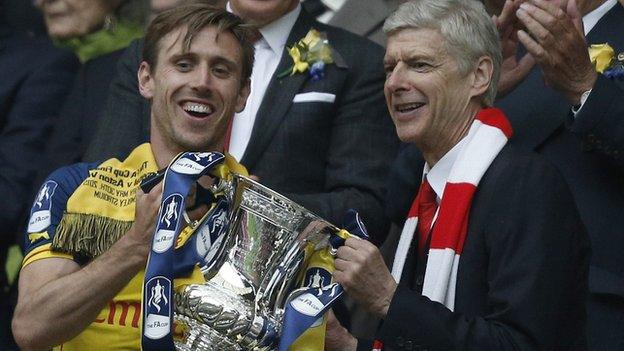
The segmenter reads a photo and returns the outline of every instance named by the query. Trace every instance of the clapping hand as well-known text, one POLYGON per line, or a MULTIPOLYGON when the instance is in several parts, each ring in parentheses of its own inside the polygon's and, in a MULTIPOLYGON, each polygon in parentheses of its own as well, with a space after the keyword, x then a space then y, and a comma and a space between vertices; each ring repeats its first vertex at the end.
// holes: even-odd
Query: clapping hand
POLYGON ((506 0, 500 15, 498 16, 493 16, 493 20, 499 32, 501 42, 503 61, 501 67, 501 73, 498 88, 498 97, 503 96, 509 92, 525 78, 534 66, 535 60, 531 54, 527 53, 519 59, 517 57, 519 43, 517 33, 519 27, 519 23, 516 16, 516 12, 522 2, 521 0, 506 0))
POLYGON ((565 9, 560 8, 562 1, 530 0, 519 5, 516 13, 517 17, 526 28, 517 32, 518 39, 535 59, 542 70, 546 84, 564 95, 567 100, 573 105, 579 105, 582 94, 592 88, 597 78, 597 74, 590 60, 585 39, 582 18, 576 4, 576 0, 570 0, 565 9))

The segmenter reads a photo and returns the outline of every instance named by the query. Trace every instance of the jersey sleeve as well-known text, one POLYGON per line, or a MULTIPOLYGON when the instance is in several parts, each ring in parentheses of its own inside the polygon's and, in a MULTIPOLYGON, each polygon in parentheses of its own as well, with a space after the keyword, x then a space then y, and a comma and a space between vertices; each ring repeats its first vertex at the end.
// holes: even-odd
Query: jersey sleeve
POLYGON ((74 259, 72 255, 51 250, 51 246, 57 227, 65 212, 68 200, 76 189, 87 177, 91 169, 95 168, 97 164, 80 163, 61 168, 52 173, 44 182, 37 193, 32 205, 24 238, 25 257, 22 264, 23 267, 31 263, 44 258, 56 257, 74 259))

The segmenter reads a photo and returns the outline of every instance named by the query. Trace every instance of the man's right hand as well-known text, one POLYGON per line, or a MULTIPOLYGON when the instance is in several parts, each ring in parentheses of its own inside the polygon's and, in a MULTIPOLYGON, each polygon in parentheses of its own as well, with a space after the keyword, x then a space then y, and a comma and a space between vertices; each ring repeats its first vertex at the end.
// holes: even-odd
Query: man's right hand
POLYGON ((386 317, 392 299, 397 288, 397 284, 385 263, 381 254, 375 245, 365 240, 351 237, 346 240, 344 245, 338 248, 334 262, 335 270, 333 274, 335 281, 341 284, 349 295, 361 306, 376 316, 382 319, 386 317))
POLYGON ((145 193, 138 187, 136 191, 135 219, 130 229, 127 233, 128 238, 140 246, 145 248, 145 258, 147 258, 152 242, 152 238, 154 234, 156 226, 159 208, 160 208, 163 189, 163 182, 153 187, 149 193, 145 193))
POLYGON ((147 194, 137 189, 136 199, 135 220, 129 231, 107 251, 84 266, 79 265, 71 259, 54 257, 34 261, 23 268, 20 274, 19 287, 19 297, 13 321, 13 331, 20 348, 24 350, 45 350, 71 339, 84 330, 98 315, 104 306, 144 267, 149 253, 157 219, 162 195, 162 185, 158 185, 147 194))

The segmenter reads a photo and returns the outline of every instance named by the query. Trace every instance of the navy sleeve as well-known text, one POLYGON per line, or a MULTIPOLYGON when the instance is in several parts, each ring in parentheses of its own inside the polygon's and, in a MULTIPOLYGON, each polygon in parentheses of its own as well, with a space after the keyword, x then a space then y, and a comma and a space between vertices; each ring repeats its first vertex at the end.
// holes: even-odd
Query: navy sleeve
POLYGON ((80 163, 61 168, 52 173, 44 182, 41 186, 33 202, 30 213, 24 240, 25 253, 27 254, 36 248, 52 242, 56 229, 62 218, 66 208, 68 200, 79 185, 87 178, 89 170, 95 168, 97 164, 80 163))

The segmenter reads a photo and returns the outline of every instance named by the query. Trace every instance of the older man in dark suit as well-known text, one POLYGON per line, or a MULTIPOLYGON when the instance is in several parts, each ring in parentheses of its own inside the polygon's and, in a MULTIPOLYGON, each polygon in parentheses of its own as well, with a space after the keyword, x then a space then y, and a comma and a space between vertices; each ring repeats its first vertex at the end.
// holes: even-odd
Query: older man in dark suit
MULTIPOLYGON (((252 92, 245 111, 234 118, 229 150, 253 174, 259 177, 262 183, 284 194, 331 221, 339 223, 349 206, 358 209, 368 225, 382 233, 387 222, 382 215, 383 184, 388 166, 394 157, 398 142, 387 114, 382 94, 383 74, 382 65, 383 49, 372 42, 343 30, 321 24, 302 9, 298 0, 273 0, 269 1, 233 0, 227 5, 231 10, 259 28, 260 38, 256 43, 256 62, 252 76, 252 92), (325 34, 333 55, 333 63, 325 65, 323 77, 311 77, 308 72, 289 74, 293 61, 287 50, 304 37, 312 28, 325 34)), ((136 88, 136 70, 140 59, 139 46, 134 45, 121 61, 119 78, 114 81, 106 115, 88 153, 87 159, 92 160, 127 153, 131 146, 144 140, 148 131, 147 105, 141 100, 136 88)))
MULTIPOLYGON (((499 18, 499 24, 512 24, 520 20, 529 24, 524 33, 532 35, 521 36, 535 57, 529 56, 523 60, 526 50, 510 51, 504 60, 508 63, 505 81, 519 83, 517 87, 507 84, 505 90, 510 92, 496 103, 508 115, 516 134, 511 143, 519 147, 536 151, 555 165, 568 183, 591 240, 592 252, 589 276, 588 325, 588 337, 590 350, 619 350, 624 348, 624 263, 622 234, 624 226, 624 157, 624 86, 621 79, 610 80, 604 75, 595 72, 587 51, 587 45, 609 43, 616 56, 624 51, 624 6, 615 0, 601 1, 577 0, 562 8, 553 7, 542 1, 528 1, 524 9, 518 9, 519 1, 507 2, 507 10, 499 18), (538 63, 532 70, 522 66, 528 60, 538 63)), ((407 166, 421 158, 416 148, 408 148, 398 157, 390 179, 408 189, 416 190, 418 185, 413 179, 418 175, 407 166)), ((402 204, 394 202, 389 210, 392 218, 408 212, 409 200, 404 199, 402 204)), ((516 46, 513 35, 507 35, 507 48, 516 46)), ((388 196, 397 198, 391 189, 388 196)))
MULTIPOLYGON (((513 133, 507 119, 499 109, 492 108, 502 58, 496 29, 480 3, 458 0, 417 0, 402 5, 383 25, 389 40, 384 64, 387 74, 385 86, 386 99, 400 138, 417 146, 426 161, 424 169, 418 164, 408 165, 422 181, 418 194, 402 189, 396 200, 414 199, 400 236, 388 238, 386 244, 392 248, 391 269, 386 265, 377 247, 363 240, 351 238, 337 252, 334 277, 358 303, 384 322, 367 337, 376 339, 372 346, 376 350, 586 350, 584 300, 587 288, 588 240, 568 188, 556 170, 535 155, 518 150, 506 143, 513 133)), ((326 346, 331 350, 371 350, 372 344, 351 337, 333 321, 326 346)))

